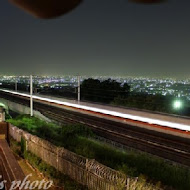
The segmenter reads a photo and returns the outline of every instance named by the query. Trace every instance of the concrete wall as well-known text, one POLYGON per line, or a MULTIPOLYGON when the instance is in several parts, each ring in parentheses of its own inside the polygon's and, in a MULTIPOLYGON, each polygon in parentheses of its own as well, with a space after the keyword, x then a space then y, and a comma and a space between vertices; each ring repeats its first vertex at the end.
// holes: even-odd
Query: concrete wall
MULTIPOLYGON (((2 98, 0 98, 0 102, 6 105, 7 109, 9 109, 15 112, 22 114, 30 114, 30 108, 26 106, 13 102, 10 101, 2 98)), ((43 115, 38 111, 34 110, 34 116, 38 118, 46 121, 47 122, 51 122, 51 120, 43 115)))
POLYGON ((5 122, 0 122, 0 139, 7 139, 8 141, 8 124, 5 122))

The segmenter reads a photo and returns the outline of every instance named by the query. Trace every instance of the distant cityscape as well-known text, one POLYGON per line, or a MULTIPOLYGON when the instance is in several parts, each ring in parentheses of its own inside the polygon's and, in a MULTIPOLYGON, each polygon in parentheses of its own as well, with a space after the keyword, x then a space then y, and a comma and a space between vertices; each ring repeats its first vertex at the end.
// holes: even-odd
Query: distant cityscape
MULTIPOLYGON (((186 97, 189 101, 190 99, 190 79, 183 80, 165 79, 146 78, 144 77, 115 77, 109 76, 111 77, 105 76, 81 76, 80 79, 81 83, 84 79, 90 78, 99 79, 100 81, 105 80, 109 78, 116 81, 121 83, 122 84, 126 83, 130 85, 131 89, 131 92, 138 93, 145 93, 154 95, 159 94, 164 95, 162 96, 171 95, 177 97, 186 97)), ((60 77, 54 76, 34 76, 33 79, 35 84, 36 84, 41 88, 47 87, 52 88, 62 88, 65 86, 76 87, 78 84, 78 77, 76 76, 58 76, 60 77)), ((0 76, 0 86, 4 83, 15 83, 15 82, 28 84, 29 86, 29 76, 0 76)))

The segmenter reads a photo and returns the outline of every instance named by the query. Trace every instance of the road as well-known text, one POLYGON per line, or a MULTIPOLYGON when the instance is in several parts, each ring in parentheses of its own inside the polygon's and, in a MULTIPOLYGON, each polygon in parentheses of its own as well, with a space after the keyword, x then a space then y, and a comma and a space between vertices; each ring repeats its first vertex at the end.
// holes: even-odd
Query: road
MULTIPOLYGON (((12 152, 9 147, 7 142, 5 141, 7 140, 0 140, 0 175, 2 175, 4 181, 5 180, 6 180, 5 185, 5 189, 10 189, 13 181, 23 181, 25 177, 24 173, 23 172, 17 162, 12 152)), ((0 180, 1 182, 1 178, 0 180)))

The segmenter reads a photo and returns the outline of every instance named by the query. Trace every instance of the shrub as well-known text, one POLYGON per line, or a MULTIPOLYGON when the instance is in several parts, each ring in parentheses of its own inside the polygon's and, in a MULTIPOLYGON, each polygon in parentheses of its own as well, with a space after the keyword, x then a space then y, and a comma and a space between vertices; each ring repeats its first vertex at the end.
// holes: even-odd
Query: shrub
MULTIPOLYGON (((172 165, 162 159, 149 155, 145 153, 140 153, 133 151, 121 151, 104 144, 88 138, 94 136, 90 129, 80 125, 73 125, 57 126, 51 123, 50 124, 35 118, 31 118, 27 116, 20 116, 17 118, 8 120, 13 124, 34 134, 49 141, 58 146, 63 146, 71 151, 91 159, 95 159, 99 162, 114 169, 119 170, 126 174, 128 176, 134 177, 144 175, 147 179, 155 184, 160 181, 164 185, 172 186, 177 189, 182 190, 190 189, 190 169, 177 165, 172 165)), ((39 165, 41 169, 47 168, 43 165, 40 165, 40 161, 34 159, 34 164, 39 165)), ((52 171, 48 172, 52 175, 52 171)))

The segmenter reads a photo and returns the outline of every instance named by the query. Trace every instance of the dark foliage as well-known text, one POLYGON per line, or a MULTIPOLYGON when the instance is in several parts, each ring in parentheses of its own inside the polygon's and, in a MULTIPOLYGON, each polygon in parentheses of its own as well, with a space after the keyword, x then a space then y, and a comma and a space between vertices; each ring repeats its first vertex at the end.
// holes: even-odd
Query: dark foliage
POLYGON ((83 100, 93 101, 96 102, 109 103, 114 100, 114 98, 120 96, 124 98, 128 96, 130 91, 130 86, 127 84, 126 83, 123 85, 120 83, 114 80, 109 79, 107 80, 101 81, 97 79, 94 79, 91 78, 84 80, 82 84, 81 85, 81 96, 83 100))
MULTIPOLYGON (((58 146, 62 146, 78 154, 86 157, 92 159, 94 159, 101 163, 114 169, 119 170, 123 172, 128 176, 132 176, 134 177, 138 176, 143 175, 151 182, 160 181, 162 184, 172 186, 177 189, 181 190, 190 188, 190 169, 182 167, 178 165, 172 165, 162 159, 152 156, 148 155, 145 153, 140 153, 133 151, 129 151, 123 152, 102 143, 89 139, 89 137, 93 137, 93 133, 87 128, 83 126, 79 125, 69 125, 58 127, 52 124, 48 124, 38 119, 34 118, 24 115, 25 116, 20 116, 15 119, 8 120, 15 125, 34 134, 47 140, 58 146)), ((24 147, 24 142, 21 142, 22 146, 24 147)), ((36 162, 38 166, 38 160, 34 162, 36 162)), ((24 148, 21 149, 24 150, 24 148)))
POLYGON ((174 106, 174 102, 179 99, 175 97, 170 95, 165 96, 157 94, 158 95, 151 95, 143 93, 139 93, 133 94, 135 93, 130 93, 130 94, 127 98, 119 97, 121 96, 116 97, 112 103, 113 105, 117 105, 125 107, 141 109, 142 110, 148 110, 153 111, 166 113, 173 114, 182 115, 186 115, 186 116, 190 115, 190 109, 189 102, 188 100, 184 98, 180 98, 181 103, 182 101, 183 107, 182 109, 175 109, 174 106))

